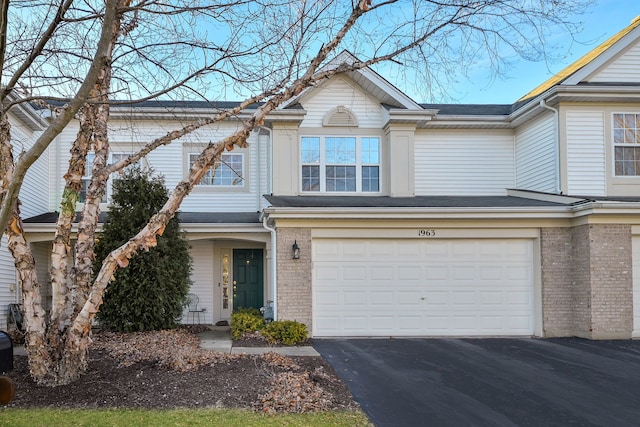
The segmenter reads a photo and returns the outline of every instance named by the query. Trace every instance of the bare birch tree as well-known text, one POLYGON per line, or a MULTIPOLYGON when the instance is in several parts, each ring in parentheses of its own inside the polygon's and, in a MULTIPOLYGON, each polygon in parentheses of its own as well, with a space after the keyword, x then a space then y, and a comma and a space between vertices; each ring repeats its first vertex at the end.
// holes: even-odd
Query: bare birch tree
MULTIPOLYGON (((115 270, 126 267, 133 253, 151 248, 183 201, 224 151, 246 146, 250 134, 272 112, 307 89, 336 74, 385 64, 413 70, 420 87, 427 93, 437 94, 447 87, 450 70, 463 68, 483 58, 498 69, 512 55, 538 59, 552 53, 546 39, 558 31, 573 35, 578 27, 568 19, 584 9, 589 0, 560 2, 541 0, 414 0, 286 0, 190 2, 176 6, 150 0, 107 0, 103 3, 82 2, 82 9, 69 0, 53 8, 58 11, 47 30, 40 31, 41 43, 32 44, 32 54, 8 67, 4 55, 10 42, 4 39, 0 43, 5 99, 14 93, 28 71, 33 84, 24 99, 33 101, 44 91, 49 99, 73 95, 31 149, 14 164, 6 107, 0 111, 0 179, 0 226, 5 230, 21 281, 27 331, 27 348, 32 376, 38 383, 51 385, 69 383, 85 372, 91 325, 115 270), (150 152, 200 128, 231 118, 258 101, 259 106, 234 134, 208 144, 191 167, 189 175, 172 190, 169 200, 139 233, 107 256, 98 272, 91 271, 99 209, 110 174, 140 160, 150 152), (33 258, 22 226, 17 202, 21 183, 28 168, 74 116, 81 126, 72 147, 53 245, 50 275, 53 289, 53 307, 47 319, 41 305, 33 258), (193 122, 152 141, 124 160, 108 165, 110 106, 124 98, 137 101, 162 95, 212 100, 230 93, 249 94, 236 107, 193 122), (73 252, 71 233, 88 152, 94 153, 92 174, 80 218, 73 252), (51 89, 46 86, 47 73, 64 65, 54 51, 66 51, 79 72, 57 76, 51 89), (345 48, 361 59, 328 66, 329 59, 345 48), (196 38, 184 28, 205 29, 196 38), (76 27, 95 35, 85 39, 76 27), (82 41, 82 47, 73 51, 75 41, 82 41), (56 34, 75 36, 57 39, 56 34), (193 55, 185 62, 185 52, 193 55)), ((8 0, 0 0, 4 25, 9 15, 8 0)))

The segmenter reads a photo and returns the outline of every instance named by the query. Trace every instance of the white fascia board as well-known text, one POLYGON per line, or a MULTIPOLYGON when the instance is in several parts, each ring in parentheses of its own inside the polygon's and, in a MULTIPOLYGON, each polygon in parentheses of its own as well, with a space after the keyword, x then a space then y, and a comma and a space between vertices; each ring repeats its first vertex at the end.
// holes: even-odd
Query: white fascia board
MULTIPOLYGON (((14 105, 8 113, 13 115, 27 126, 31 130, 35 132, 44 130, 48 125, 48 124, 44 117, 36 110, 27 103, 15 103, 14 105)), ((11 96, 12 101, 17 100, 17 96, 11 96)), ((42 111, 48 111, 47 109, 42 111)))
MULTIPOLYGON (((181 230, 191 233, 218 233, 222 232, 229 233, 267 233, 261 223, 250 224, 240 223, 185 223, 180 225, 181 230)), ((25 223, 24 227, 26 235, 33 233, 41 233, 50 234, 52 240, 57 225, 53 223, 25 223)), ((77 224, 73 223, 71 230, 72 234, 77 233, 77 224)), ((97 225, 96 231, 101 232, 103 227, 102 223, 97 225)))
POLYGON ((562 85, 576 85, 588 78, 591 75, 599 70, 599 68, 615 57, 630 46, 636 39, 640 38, 640 26, 634 29, 624 36, 613 45, 608 48, 594 59, 583 67, 572 74, 559 84, 562 85))
POLYGON ((475 207, 433 208, 418 207, 414 208, 266 208, 265 213, 269 219, 316 219, 320 220, 333 219, 470 219, 561 219, 573 218, 573 214, 569 208, 565 206, 557 207, 522 207, 479 208, 475 207))
POLYGON ((437 116, 428 122, 425 123, 424 127, 429 128, 436 128, 440 127, 447 128, 513 128, 508 116, 500 115, 496 116, 474 115, 448 115, 446 116, 437 116))
POLYGON ((628 216, 633 216, 640 219, 640 202, 607 201, 596 201, 594 202, 590 202, 575 206, 572 209, 575 217, 580 217, 592 215, 605 215, 628 216))
MULTIPOLYGON (((113 107, 110 114, 113 119, 144 119, 167 120, 174 120, 178 119, 187 120, 195 120, 212 117, 219 112, 223 112, 225 110, 207 109, 198 109, 178 108, 174 109, 160 108, 148 108, 144 107, 127 109, 123 108, 113 107)), ((256 109, 246 109, 225 120, 238 120, 250 118, 253 113, 255 113, 256 109)))
POLYGON ((278 109, 274 110, 267 115, 265 119, 266 122, 302 122, 306 115, 307 111, 303 109, 278 109))
MULTIPOLYGON (((56 230, 56 223, 23 223, 23 227, 26 235, 28 236, 33 233, 46 234, 50 234, 51 240, 53 240, 54 234, 56 230)), ((73 237, 78 231, 78 223, 73 223, 70 230, 73 237)), ((96 227, 96 232, 102 232, 103 224, 99 223, 96 227)))
POLYGON ((369 68, 366 68, 353 71, 359 73, 363 76, 379 87, 391 97, 395 99, 404 107, 410 110, 417 110, 424 111, 421 106, 377 73, 369 68))
POLYGON ((261 223, 252 224, 232 223, 217 223, 213 224, 197 223, 188 223, 184 224, 181 224, 181 229, 186 232, 195 234, 206 233, 261 233, 270 233, 264 229, 261 223))
POLYGON ((546 109, 540 105, 542 99, 548 106, 554 106, 563 101, 573 101, 579 97, 581 102, 585 102, 589 101, 594 102, 636 102, 640 101, 640 86, 622 86, 600 85, 592 85, 563 86, 557 85, 530 100, 511 114, 508 119, 514 128, 544 112, 546 109))
POLYGON ((414 123, 419 127, 423 127, 428 122, 432 120, 439 110, 435 109, 417 110, 393 109, 389 109, 383 108, 382 113, 384 126, 390 123, 414 123))
POLYGON ((573 203, 577 203, 585 200, 584 198, 580 198, 569 196, 564 195, 527 190, 513 189, 507 189, 507 195, 510 196, 523 198, 535 200, 559 203, 569 204, 573 203))

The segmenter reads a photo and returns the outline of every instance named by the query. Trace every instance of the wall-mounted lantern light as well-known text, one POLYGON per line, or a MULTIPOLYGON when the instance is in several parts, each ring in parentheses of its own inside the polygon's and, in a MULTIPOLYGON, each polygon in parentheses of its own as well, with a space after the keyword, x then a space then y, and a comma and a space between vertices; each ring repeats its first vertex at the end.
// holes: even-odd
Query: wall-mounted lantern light
POLYGON ((295 240, 293 246, 292 244, 293 259, 299 259, 300 257, 300 249, 298 245, 297 244, 297 240, 295 240))

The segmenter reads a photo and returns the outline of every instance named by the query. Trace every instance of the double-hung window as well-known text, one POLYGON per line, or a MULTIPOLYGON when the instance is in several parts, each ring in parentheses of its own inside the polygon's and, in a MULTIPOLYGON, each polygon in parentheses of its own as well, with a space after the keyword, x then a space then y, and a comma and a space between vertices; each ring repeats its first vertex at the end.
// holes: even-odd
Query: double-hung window
POLYGON ((613 130, 614 160, 615 176, 640 176, 640 114, 628 113, 617 113, 613 115, 613 130))
POLYGON ((380 166, 380 141, 379 137, 328 136, 322 137, 306 136, 301 138, 301 188, 303 192, 380 192, 379 170, 380 166))
MULTIPOLYGON (((92 152, 87 154, 85 165, 85 174, 82 179, 82 188, 80 194, 80 202, 84 202, 86 199, 87 193, 91 178, 94 160, 95 158, 95 153, 92 152)), ((130 156, 130 153, 118 152, 114 152, 109 155, 110 157, 109 164, 113 164, 130 156)), ((111 187, 110 182, 107 186, 107 190, 104 195, 101 202, 106 204, 107 200, 107 196, 111 194, 111 187)), ((117 179, 117 175, 113 175, 110 179, 117 179)))
MULTIPOLYGON (((223 153, 220 158, 207 172, 198 185, 203 186, 238 187, 243 187, 245 182, 244 177, 244 153, 235 154, 223 153)), ((192 167, 200 153, 189 153, 189 167, 192 167)))

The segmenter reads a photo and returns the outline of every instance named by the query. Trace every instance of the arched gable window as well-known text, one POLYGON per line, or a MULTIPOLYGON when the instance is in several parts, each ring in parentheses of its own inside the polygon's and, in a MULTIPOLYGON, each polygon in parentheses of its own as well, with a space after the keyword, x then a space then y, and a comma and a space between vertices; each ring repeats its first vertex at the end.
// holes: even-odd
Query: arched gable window
POLYGON ((352 111, 347 108, 343 106, 339 106, 329 111, 324 117, 323 122, 323 126, 357 127, 359 126, 358 120, 356 116, 352 111))

